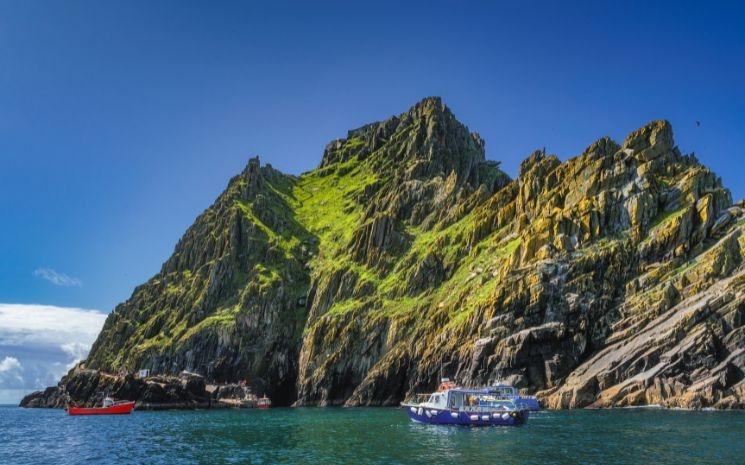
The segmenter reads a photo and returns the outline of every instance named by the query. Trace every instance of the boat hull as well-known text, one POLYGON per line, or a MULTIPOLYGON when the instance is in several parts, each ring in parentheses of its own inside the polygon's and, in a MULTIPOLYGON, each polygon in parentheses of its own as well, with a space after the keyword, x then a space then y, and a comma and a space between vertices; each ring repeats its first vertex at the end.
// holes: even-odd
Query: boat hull
POLYGON ((130 414, 134 408, 136 402, 127 402, 107 407, 95 407, 91 408, 77 407, 69 407, 67 410, 68 415, 78 416, 89 415, 113 415, 130 414))
POLYGON ((519 426, 523 424, 527 421, 529 415, 527 410, 508 411, 472 412, 438 409, 421 407, 410 405, 405 407, 409 416, 412 421, 428 424, 443 425, 484 426, 519 426))

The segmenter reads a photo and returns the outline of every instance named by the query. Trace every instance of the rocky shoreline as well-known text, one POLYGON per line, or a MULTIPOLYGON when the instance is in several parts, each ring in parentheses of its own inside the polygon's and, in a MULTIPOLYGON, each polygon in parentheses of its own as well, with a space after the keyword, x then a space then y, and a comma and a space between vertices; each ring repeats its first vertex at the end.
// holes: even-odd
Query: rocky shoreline
POLYGON ((89 407, 100 406, 104 397, 108 396, 118 400, 135 401, 137 410, 213 409, 218 408, 251 408, 256 406, 256 397, 247 386, 238 383, 216 384, 207 384, 202 376, 192 373, 184 373, 178 376, 152 376, 140 378, 132 374, 122 375, 112 374, 77 366, 68 373, 56 386, 31 393, 23 398, 19 406, 26 408, 65 408, 69 405, 89 407))
MULTIPOLYGON (((256 397, 247 386, 239 383, 207 384, 203 376, 192 373, 184 373, 179 376, 150 376, 142 379, 131 374, 117 375, 84 368, 78 365, 62 378, 58 385, 27 394, 18 405, 23 408, 65 408, 69 405, 89 407, 99 406, 105 396, 109 396, 119 400, 135 401, 137 410, 181 410, 243 408, 256 408, 256 397)), ((680 410, 734 410, 745 409, 745 404, 741 400, 745 395, 742 391, 726 396, 720 396, 719 388, 729 374, 727 365, 723 364, 703 383, 695 390, 682 390, 666 397, 660 394, 646 402, 633 404, 606 397, 581 408, 598 409, 645 407, 680 410)), ((542 406, 550 410, 578 407, 557 401, 557 389, 536 393, 542 406)), ((646 394, 643 381, 637 381, 632 387, 646 394)), ((655 381, 653 389, 675 389, 655 381)))

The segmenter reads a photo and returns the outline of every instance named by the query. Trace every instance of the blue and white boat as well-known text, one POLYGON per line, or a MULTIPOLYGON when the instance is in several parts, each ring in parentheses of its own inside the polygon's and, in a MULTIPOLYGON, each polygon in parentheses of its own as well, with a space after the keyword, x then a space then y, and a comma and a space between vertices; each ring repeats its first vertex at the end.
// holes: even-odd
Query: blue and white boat
POLYGON ((525 410, 536 411, 541 409, 540 403, 535 396, 525 395, 521 395, 515 387, 501 383, 498 383, 485 389, 492 393, 493 393, 501 398, 512 400, 518 407, 525 410))
POLYGON ((512 400, 502 397, 490 388, 471 389, 456 387, 451 383, 444 381, 439 391, 425 396, 422 401, 406 402, 402 403, 412 421, 423 423, 445 425, 490 426, 518 426, 523 424, 528 420, 529 410, 521 407, 512 400))

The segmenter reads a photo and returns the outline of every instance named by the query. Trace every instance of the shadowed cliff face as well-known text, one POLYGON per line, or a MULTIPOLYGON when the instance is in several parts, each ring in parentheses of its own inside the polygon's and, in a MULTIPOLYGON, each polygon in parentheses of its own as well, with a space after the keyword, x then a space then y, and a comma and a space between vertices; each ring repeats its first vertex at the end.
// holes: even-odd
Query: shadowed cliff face
POLYGON ((303 405, 377 405, 398 403, 405 395, 434 387, 441 372, 468 386, 503 379, 540 395, 547 404, 555 408, 647 404, 743 407, 745 362, 743 250, 744 205, 734 204, 717 176, 675 147, 669 123, 655 121, 630 134, 621 145, 605 137, 590 145, 581 155, 563 162, 539 150, 522 162, 518 178, 512 181, 492 162, 485 160, 483 140, 460 123, 438 98, 427 98, 402 115, 357 129, 326 147, 319 168, 298 177, 284 175, 254 159, 186 233, 163 268, 110 315, 87 360, 87 367, 107 371, 144 368, 163 375, 189 369, 219 382, 248 378, 257 390, 268 393, 276 402, 303 405))
POLYGON ((116 308, 108 318, 88 358, 87 367, 113 372, 124 368, 131 371, 146 367, 153 373, 173 374, 183 370, 196 371, 217 382, 250 379, 257 391, 272 394, 278 403, 288 403, 295 399, 298 348, 306 316, 305 299, 309 283, 306 264, 317 248, 317 240, 289 214, 294 178, 282 174, 268 166, 260 167, 258 157, 250 160, 244 172, 232 179, 217 201, 198 218, 178 243, 174 252, 157 275, 135 290, 131 298, 116 308))

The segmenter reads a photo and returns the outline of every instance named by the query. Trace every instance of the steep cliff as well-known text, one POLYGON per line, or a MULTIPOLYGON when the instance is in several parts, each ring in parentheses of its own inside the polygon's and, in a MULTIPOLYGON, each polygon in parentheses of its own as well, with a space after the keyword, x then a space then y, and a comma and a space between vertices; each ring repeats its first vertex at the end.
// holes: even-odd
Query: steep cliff
POLYGON ((483 140, 460 123, 438 98, 427 98, 399 116, 356 129, 326 147, 319 168, 298 177, 284 175, 254 159, 186 233, 161 271, 112 312, 89 356, 86 367, 105 371, 144 368, 163 375, 190 369, 218 382, 247 379, 281 403, 304 405, 384 405, 397 403, 408 394, 433 387, 441 373, 469 386, 501 378, 538 395, 554 408, 651 404, 732 408, 745 406, 745 282, 743 260, 745 217, 742 203, 734 205, 720 179, 690 155, 680 154, 667 121, 655 121, 630 134, 621 145, 605 137, 591 144, 581 155, 564 161, 538 150, 525 159, 513 181, 485 157, 483 140))
POLYGON ((157 275, 135 290, 131 298, 118 306, 109 316, 87 360, 87 367, 110 372, 148 368, 153 373, 177 373, 185 369, 202 373, 211 380, 221 382, 250 378, 259 390, 268 392, 281 401, 288 402, 294 398, 299 345, 306 317, 305 299, 309 283, 307 263, 317 249, 317 240, 289 214, 295 179, 282 174, 268 166, 260 167, 258 158, 253 158, 241 175, 234 178, 213 205, 205 211, 187 231, 157 275))

